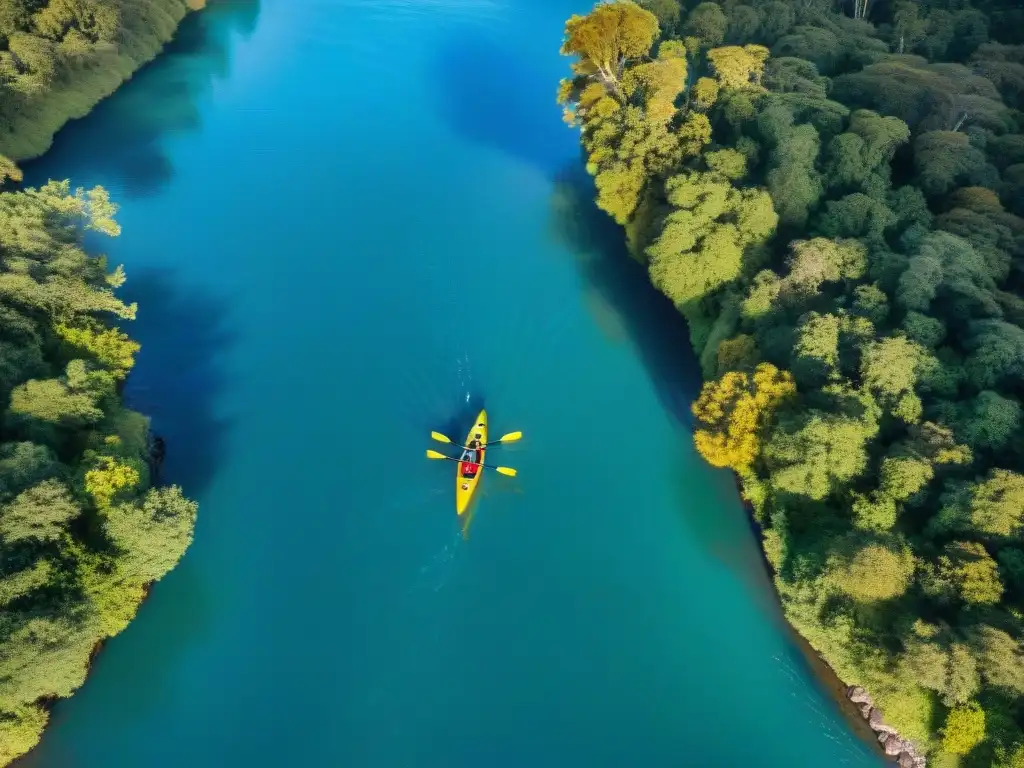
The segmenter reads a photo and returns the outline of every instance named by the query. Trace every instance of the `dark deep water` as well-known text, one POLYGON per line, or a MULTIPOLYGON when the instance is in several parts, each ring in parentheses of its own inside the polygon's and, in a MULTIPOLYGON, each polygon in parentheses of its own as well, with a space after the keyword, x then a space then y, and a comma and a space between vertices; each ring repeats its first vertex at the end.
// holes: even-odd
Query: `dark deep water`
POLYGON ((81 768, 243 766, 476 767, 876 766, 874 754, 853 737, 785 634, 730 475, 705 467, 690 446, 688 405, 700 382, 681 321, 621 253, 621 234, 593 212, 573 133, 562 125, 553 94, 567 63, 557 55, 563 20, 589 6, 578 0, 222 0, 186 23, 171 50, 85 119, 64 130, 49 156, 27 169, 33 184, 50 177, 107 186, 121 206, 122 236, 106 247, 127 268, 126 298, 141 304, 133 332, 144 344, 128 393, 168 442, 166 475, 202 503, 195 543, 178 569, 158 585, 131 628, 107 645, 82 691, 55 709, 52 727, 25 765, 81 768), (467 539, 454 519, 453 464, 424 459, 431 428, 462 436, 482 402, 497 433, 524 430, 523 442, 492 452, 491 460, 518 468, 519 477, 485 476, 467 539))

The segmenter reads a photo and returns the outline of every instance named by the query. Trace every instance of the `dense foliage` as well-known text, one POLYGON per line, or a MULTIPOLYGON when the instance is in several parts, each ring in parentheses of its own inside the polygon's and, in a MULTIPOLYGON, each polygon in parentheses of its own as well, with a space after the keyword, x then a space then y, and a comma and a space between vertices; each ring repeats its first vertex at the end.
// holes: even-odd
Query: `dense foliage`
POLYGON ((104 259, 87 256, 80 243, 87 229, 117 235, 111 203, 102 189, 71 191, 67 182, 52 182, 39 189, 0 193, 0 480, 0 766, 28 750, 39 738, 50 699, 69 695, 84 681, 90 656, 100 641, 121 631, 133 617, 147 586, 172 568, 190 543, 197 507, 175 487, 150 487, 148 419, 124 406, 118 393, 139 346, 107 321, 133 319, 137 307, 122 303, 113 292, 125 279, 120 267, 109 272, 104 259))
MULTIPOLYGON (((125 304, 114 295, 125 279, 122 269, 108 270, 105 258, 89 256, 82 248, 87 231, 116 235, 115 208, 102 188, 72 191, 68 182, 51 182, 39 189, 0 193, 0 766, 32 748, 48 719, 48 706, 55 698, 69 696, 84 680, 91 655, 103 640, 120 632, 132 618, 148 587, 173 567, 191 542, 196 506, 175 487, 152 487, 148 419, 124 406, 119 392, 140 347, 111 323, 134 318, 137 307, 125 304)), ((13 161, 44 152, 56 130, 70 118, 82 115, 161 49, 189 7, 201 7, 201 0, 0 0, 0 179, 21 177, 13 161)))
POLYGON ((697 447, 710 463, 735 470, 764 533, 763 544, 788 618, 846 682, 870 689, 888 722, 931 754, 967 765, 1024 766, 1024 292, 1024 9, 1000 0, 845 0, 774 0, 762 3, 617 0, 567 22, 562 53, 573 57, 572 74, 558 89, 568 123, 578 126, 599 206, 623 226, 631 253, 648 268, 652 282, 684 313, 707 383, 695 405, 697 447))
MULTIPOLYGON (((0 155, 15 161, 37 156, 48 148, 54 134, 69 118, 81 117, 128 78, 140 65, 152 59, 172 35, 189 8, 200 8, 206 0, 0 0, 0 155)), ((0 175, 19 176, 9 160, 0 163, 0 175)))

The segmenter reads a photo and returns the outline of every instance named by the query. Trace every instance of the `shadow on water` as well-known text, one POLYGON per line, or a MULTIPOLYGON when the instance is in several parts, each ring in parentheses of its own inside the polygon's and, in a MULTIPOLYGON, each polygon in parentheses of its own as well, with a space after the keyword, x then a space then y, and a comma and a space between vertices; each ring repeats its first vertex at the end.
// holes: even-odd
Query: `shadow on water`
POLYGON ((191 497, 201 497, 215 474, 229 422, 216 414, 215 405, 225 390, 218 361, 233 344, 232 334, 227 330, 224 309, 216 299, 196 293, 195 286, 177 286, 170 270, 152 269, 130 274, 123 291, 125 300, 139 303, 138 318, 130 330, 143 346, 124 393, 130 406, 151 417, 154 432, 163 436, 167 444, 167 455, 161 475, 166 482, 180 484, 191 497))
MULTIPOLYGON (((613 340, 625 339, 633 346, 654 386, 662 408, 683 429, 687 439, 695 426, 690 406, 703 383, 698 363, 693 353, 686 324, 674 306, 651 285, 645 269, 627 254, 622 229, 594 205, 595 188, 580 161, 564 168, 555 181, 551 225, 555 236, 573 254, 584 283, 585 298, 598 326, 610 332, 613 340)), ((755 537, 750 535, 750 525, 737 497, 733 515, 709 514, 708 510, 688 503, 683 519, 704 550, 716 557, 754 591, 764 606, 773 609, 777 606, 755 537)), ((691 486, 695 475, 688 476, 681 468, 695 458, 682 449, 678 459, 680 470, 670 483, 679 499, 714 498, 717 493, 731 494, 732 477, 707 467, 706 472, 696 476, 704 485, 715 486, 708 494, 691 486)))
POLYGON ((233 32, 246 37, 255 30, 262 0, 220 0, 206 9, 185 18, 173 39, 156 59, 143 67, 111 98, 99 103, 87 119, 72 121, 59 133, 51 150, 42 159, 24 164, 25 176, 34 184, 42 183, 41 175, 64 178, 64 168, 76 168, 76 175, 86 178, 100 176, 115 179, 121 195, 130 200, 158 194, 174 176, 173 163, 161 143, 168 137, 194 131, 200 127, 200 102, 209 96, 215 81, 229 75, 233 32))
POLYGON ((475 34, 455 37, 439 48, 431 73, 431 87, 438 90, 436 101, 441 115, 450 128, 466 140, 496 149, 551 176, 564 162, 573 138, 560 118, 559 107, 555 104, 556 84, 548 70, 533 65, 531 58, 516 50, 508 41, 475 34))
POLYGON ((578 161, 563 169, 556 177, 551 212, 551 227, 554 235, 574 256, 584 282, 587 302, 599 326, 617 336, 620 330, 635 348, 656 389, 661 404, 680 426, 690 430, 694 424, 689 405, 701 386, 700 371, 693 354, 686 325, 673 305, 651 285, 645 269, 627 254, 622 229, 594 205, 595 190, 592 181, 578 161))

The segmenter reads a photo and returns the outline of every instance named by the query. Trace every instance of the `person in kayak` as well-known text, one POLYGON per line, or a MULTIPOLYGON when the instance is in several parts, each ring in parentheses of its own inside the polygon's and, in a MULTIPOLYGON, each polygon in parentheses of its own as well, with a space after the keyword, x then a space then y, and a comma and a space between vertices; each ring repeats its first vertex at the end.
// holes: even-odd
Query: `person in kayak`
POLYGON ((478 452, 481 447, 479 441, 474 439, 463 454, 461 465, 461 471, 464 477, 472 478, 476 475, 480 467, 478 460, 478 452))

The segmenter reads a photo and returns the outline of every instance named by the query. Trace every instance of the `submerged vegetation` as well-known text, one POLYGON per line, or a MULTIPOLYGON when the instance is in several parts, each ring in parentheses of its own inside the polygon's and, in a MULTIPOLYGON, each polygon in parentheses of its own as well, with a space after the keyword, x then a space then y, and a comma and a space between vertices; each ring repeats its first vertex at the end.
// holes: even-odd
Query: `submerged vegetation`
MULTIPOLYGON (((124 406, 120 392, 140 347, 112 323, 135 318, 136 306, 123 303, 115 294, 126 278, 120 266, 110 271, 105 258, 86 254, 82 241, 87 233, 118 234, 114 206, 103 189, 73 190, 68 182, 51 182, 38 189, 0 193, 0 765, 6 765, 36 745, 54 699, 71 695, 84 681, 91 656, 102 641, 122 631, 132 618, 149 585, 174 567, 191 541, 197 506, 176 487, 155 487, 150 476, 149 420, 124 406)), ((0 177, 21 180, 13 161, 42 153, 64 121, 84 113, 160 49, 194 0, 0 0, 0 167, 0 177)))
POLYGON ((568 122, 578 128, 600 208, 622 225, 630 251, 686 319, 706 382, 695 405, 696 445, 708 462, 737 472, 757 520, 787 618, 846 682, 868 688, 889 724, 931 756, 965 765, 1024 766, 1024 265, 1024 11, 1008 0, 776 1, 762 3, 616 0, 567 21, 562 53, 575 59, 558 92, 568 122))

